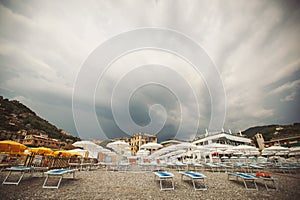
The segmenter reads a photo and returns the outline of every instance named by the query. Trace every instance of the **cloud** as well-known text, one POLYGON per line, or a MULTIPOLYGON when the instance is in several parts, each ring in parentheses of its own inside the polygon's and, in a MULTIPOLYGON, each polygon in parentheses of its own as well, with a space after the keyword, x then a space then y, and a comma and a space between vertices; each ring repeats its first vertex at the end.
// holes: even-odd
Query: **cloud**
MULTIPOLYGON (((224 128, 234 131, 243 130, 251 126, 272 123, 291 123, 300 119, 295 107, 299 101, 299 91, 300 49, 299 43, 300 27, 300 6, 292 0, 284 3, 278 1, 268 2, 258 1, 244 2, 231 1, 227 2, 213 1, 208 2, 194 1, 140 1, 136 2, 128 1, 117 2, 105 1, 92 1, 84 2, 78 1, 50 2, 30 1, 26 2, 0 1, 0 79, 2 95, 17 98, 27 104, 39 114, 76 135, 76 130, 72 114, 72 96, 77 77, 86 59, 98 46, 112 37, 123 32, 142 27, 159 27, 175 30, 188 36, 203 48, 216 65, 222 79, 226 94, 226 113, 224 128), (63 118, 64 112, 69 117, 63 118)), ((88 97, 84 94, 78 96, 84 126, 80 131, 87 138, 104 138, 104 133, 98 133, 97 125, 89 125, 90 118, 95 114, 92 108, 96 109, 97 119, 107 136, 114 137, 127 135, 122 129, 123 125, 134 132, 138 126, 145 127, 155 121, 157 128, 164 121, 164 126, 157 133, 161 140, 173 136, 179 129, 182 131, 181 138, 191 139, 197 134, 204 133, 210 122, 213 107, 207 80, 213 80, 217 77, 204 77, 196 73, 193 67, 179 57, 168 52, 153 50, 135 51, 120 58, 112 64, 98 83, 95 92, 95 105, 89 106, 88 97), (112 110, 112 104, 121 112, 120 116, 126 116, 124 112, 130 111, 130 119, 120 117, 118 124, 112 110), (138 88, 143 80, 158 80, 166 85, 149 84, 138 88), (118 89, 119 94, 114 94, 117 99, 112 100, 111 91, 118 89), (128 95, 133 97, 126 103, 128 95), (134 122, 136 126, 129 124, 130 120, 134 122)), ((90 77, 98 74, 91 74, 83 83, 88 85, 90 77)), ((150 132, 156 129, 148 127, 150 132)), ((92 87, 85 90, 90 91, 92 87)))

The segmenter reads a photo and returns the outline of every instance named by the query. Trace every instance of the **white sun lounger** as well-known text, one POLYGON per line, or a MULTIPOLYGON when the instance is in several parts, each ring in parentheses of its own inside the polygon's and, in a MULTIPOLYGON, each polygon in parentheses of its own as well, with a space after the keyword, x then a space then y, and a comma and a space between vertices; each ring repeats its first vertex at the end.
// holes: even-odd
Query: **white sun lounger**
POLYGON ((172 173, 166 172, 162 172, 158 171, 160 172, 154 172, 156 178, 157 177, 159 178, 161 190, 173 190, 175 189, 174 184, 174 178, 173 180, 174 175, 172 173), (165 181, 169 179, 171 179, 172 185, 172 187, 163 187, 162 181, 165 181))
POLYGON ((258 190, 256 182, 257 178, 254 176, 249 174, 234 172, 230 172, 226 173, 228 174, 228 180, 233 180, 229 178, 232 176, 235 176, 237 180, 239 178, 243 180, 245 188, 247 189, 245 190, 258 190), (254 186, 253 187, 249 187, 249 185, 247 185, 247 182, 249 182, 253 183, 254 186))
POLYGON ((207 190, 206 182, 205 177, 206 179, 206 176, 200 173, 193 172, 187 171, 183 172, 179 172, 181 175, 181 180, 183 180, 183 176, 186 176, 190 178, 191 179, 195 190, 207 190), (196 180, 202 180, 204 185, 204 187, 200 187, 196 188, 195 181, 196 180))
POLYGON ((75 170, 65 169, 53 169, 55 170, 50 170, 44 173, 47 175, 43 185, 43 188, 54 188, 58 189, 60 185, 62 178, 63 180, 63 175, 67 174, 71 174, 73 175, 72 178, 75 178, 75 170), (60 177, 59 178, 57 185, 47 185, 47 183, 49 179, 50 176, 56 177, 60 177))
POLYGON ((13 167, 7 168, 5 169, 9 171, 9 172, 4 180, 2 184, 9 184, 18 185, 22 179, 26 172, 31 172, 31 167, 23 166, 15 166, 13 167), (11 173, 19 173, 20 171, 20 175, 18 179, 19 180, 13 181, 8 181, 9 177, 13 174, 11 173))

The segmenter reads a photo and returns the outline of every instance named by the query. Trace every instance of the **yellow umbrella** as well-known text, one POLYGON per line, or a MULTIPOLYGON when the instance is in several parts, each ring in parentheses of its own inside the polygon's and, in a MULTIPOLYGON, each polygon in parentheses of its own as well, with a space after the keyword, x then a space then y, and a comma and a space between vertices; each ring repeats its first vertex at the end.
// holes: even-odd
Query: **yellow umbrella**
POLYGON ((38 147, 36 148, 32 148, 27 151, 38 154, 52 154, 53 152, 53 150, 49 148, 42 147, 38 147))
POLYGON ((24 145, 20 143, 14 141, 8 140, 4 140, 6 141, 0 141, 0 152, 3 153, 12 154, 16 154, 23 153, 26 148, 27 150, 27 146, 24 145))
POLYGON ((76 152, 69 152, 73 158, 73 156, 77 156, 82 157, 82 155, 80 153, 76 152))
POLYGON ((55 151, 53 154, 53 155, 66 157, 70 157, 72 154, 70 152, 59 150, 61 151, 55 151))

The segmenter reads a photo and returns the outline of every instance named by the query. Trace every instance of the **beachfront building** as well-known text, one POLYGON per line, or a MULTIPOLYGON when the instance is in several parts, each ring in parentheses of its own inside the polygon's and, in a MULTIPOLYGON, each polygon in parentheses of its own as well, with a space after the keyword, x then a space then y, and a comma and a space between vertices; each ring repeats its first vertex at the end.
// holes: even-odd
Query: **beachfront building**
POLYGON ((157 143, 157 139, 155 135, 147 134, 148 133, 143 133, 139 132, 141 133, 137 133, 131 136, 130 141, 130 145, 131 153, 132 155, 136 155, 136 154, 140 149, 140 147, 144 144, 146 144, 150 142, 157 143))
POLYGON ((38 135, 31 134, 27 135, 26 135, 22 143, 27 146, 32 147, 45 147, 53 149, 59 149, 64 146, 67 145, 63 142, 60 142, 59 140, 51 138, 48 137, 48 135, 42 134, 38 135))
POLYGON ((264 139, 262 134, 258 133, 254 136, 258 146, 259 150, 263 150, 265 147, 264 139))
POLYGON ((265 141, 264 144, 265 142, 265 147, 278 146, 289 147, 287 148, 293 147, 300 146, 300 136, 291 136, 293 137, 289 137, 279 138, 273 139, 269 141, 265 141))
POLYGON ((193 141, 193 144, 198 145, 208 145, 213 143, 226 144, 234 146, 243 145, 250 145, 252 144, 252 140, 247 138, 231 134, 229 134, 225 132, 221 132, 221 133, 208 133, 202 138, 196 139, 198 140, 193 141))

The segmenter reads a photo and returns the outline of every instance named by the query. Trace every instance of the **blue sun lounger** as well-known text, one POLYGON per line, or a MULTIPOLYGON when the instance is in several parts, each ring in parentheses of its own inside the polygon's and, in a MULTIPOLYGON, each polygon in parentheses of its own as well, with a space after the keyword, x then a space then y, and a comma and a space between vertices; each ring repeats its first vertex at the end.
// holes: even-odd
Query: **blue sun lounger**
POLYGON ((158 171, 160 172, 154 172, 156 178, 157 177, 159 178, 161 190, 173 190, 175 189, 174 185, 174 181, 173 179, 174 175, 172 173, 166 172, 162 172, 158 171), (163 187, 162 181, 165 181, 169 179, 171 179, 172 185, 172 187, 163 187))
POLYGON ((61 181, 62 180, 64 175, 67 174, 71 174, 73 175, 72 178, 75 178, 75 170, 65 169, 53 169, 55 170, 50 170, 44 173, 47 175, 43 185, 43 188, 54 188, 58 189, 60 185, 61 181), (59 179, 57 185, 47 185, 48 180, 49 182, 49 177, 51 176, 55 177, 59 177, 59 179))
POLYGON ((9 172, 4 180, 2 184, 9 184, 18 185, 22 179, 26 172, 31 172, 31 167, 23 166, 16 166, 8 168, 4 169, 9 171, 9 172), (20 176, 19 176, 18 180, 14 181, 8 181, 9 177, 13 174, 11 173, 17 173, 20 172, 20 176))
POLYGON ((207 190, 206 182, 205 177, 206 179, 206 176, 200 173, 193 172, 187 171, 183 172, 179 172, 181 175, 181 180, 183 180, 183 176, 186 176, 190 178, 191 179, 195 190, 207 190), (195 180, 199 180, 198 179, 203 181, 204 187, 200 187, 196 188, 195 181, 195 180))
POLYGON ((264 184, 266 189, 268 190, 266 191, 270 191, 274 190, 272 191, 277 191, 278 189, 277 184, 276 186, 276 181, 277 179, 273 177, 264 177, 260 176, 258 177, 254 175, 252 175, 258 178, 263 181, 264 184), (271 184, 268 184, 268 182, 271 182, 271 184))
POLYGON ((257 178, 254 176, 249 174, 234 172, 230 172, 226 173, 228 174, 228 180, 233 180, 229 178, 232 176, 235 176, 237 180, 239 178, 243 180, 245 188, 247 189, 245 190, 258 190, 256 182, 257 178), (249 185, 247 185, 247 182, 253 183, 253 187, 249 187, 249 185))

